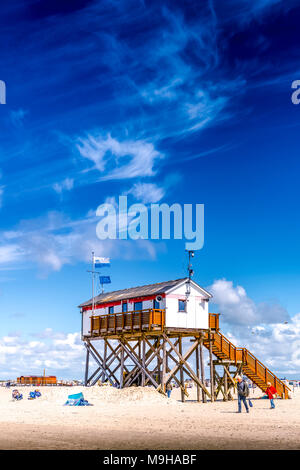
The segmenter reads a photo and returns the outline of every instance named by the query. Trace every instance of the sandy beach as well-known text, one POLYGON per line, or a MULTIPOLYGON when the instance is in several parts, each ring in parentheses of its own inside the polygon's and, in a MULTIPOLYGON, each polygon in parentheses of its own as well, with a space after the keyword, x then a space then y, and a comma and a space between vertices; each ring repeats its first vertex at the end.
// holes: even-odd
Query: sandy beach
POLYGON ((103 449, 107 450, 124 449, 158 449, 162 450, 179 449, 300 449, 300 391, 296 390, 290 400, 276 400, 276 410, 270 410, 268 400, 257 400, 262 394, 258 389, 252 396, 254 405, 249 414, 237 414, 237 400, 226 402, 220 401, 204 404, 196 402, 196 389, 189 389, 189 400, 185 403, 179 402, 180 394, 178 389, 173 390, 171 398, 166 398, 151 388, 133 388, 120 390, 110 387, 85 387, 40 387, 43 396, 31 401, 27 399, 31 387, 21 387, 24 398, 21 402, 13 402, 11 398, 11 389, 1 388, 0 393, 1 400, 0 449, 103 449), (85 399, 95 406, 79 407, 71 407, 63 406, 69 394, 83 391, 85 399))

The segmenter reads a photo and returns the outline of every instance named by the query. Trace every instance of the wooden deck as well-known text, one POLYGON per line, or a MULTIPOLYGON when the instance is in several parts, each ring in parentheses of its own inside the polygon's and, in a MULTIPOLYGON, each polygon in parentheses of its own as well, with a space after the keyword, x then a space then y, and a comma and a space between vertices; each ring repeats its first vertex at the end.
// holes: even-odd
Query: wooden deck
MULTIPOLYGON (((95 338, 106 337, 116 338, 121 334, 138 336, 143 333, 156 336, 166 329, 165 324, 165 309, 144 309, 139 311, 134 311, 97 316, 91 317, 91 337, 95 338)), ((185 336, 189 336, 192 334, 198 335, 203 330, 192 328, 177 328, 167 328, 167 332, 171 335, 180 333, 185 336)), ((209 314, 209 328, 217 331, 219 328, 219 314, 209 314)))
POLYGON ((144 309, 139 311, 134 311, 123 313, 119 313, 97 316, 91 317, 91 337, 113 335, 117 335, 126 333, 131 334, 139 332, 155 332, 157 333, 162 331, 165 324, 165 309, 144 309))

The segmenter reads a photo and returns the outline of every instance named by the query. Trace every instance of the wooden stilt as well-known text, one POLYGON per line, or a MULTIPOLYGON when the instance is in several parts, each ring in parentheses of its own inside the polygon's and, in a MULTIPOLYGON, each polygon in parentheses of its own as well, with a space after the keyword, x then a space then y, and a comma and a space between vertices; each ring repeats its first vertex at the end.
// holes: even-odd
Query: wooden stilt
POLYGON ((157 379, 158 383, 161 383, 161 366, 160 349, 160 338, 158 338, 156 347, 159 349, 159 353, 157 355, 157 379))
POLYGON ((228 377, 227 372, 225 366, 224 368, 224 401, 228 401, 228 377))
MULTIPOLYGON (((184 374, 182 365, 180 362, 180 382, 182 387, 181 390, 181 401, 184 402, 185 402, 185 391, 184 374)), ((179 340, 178 346, 179 348, 179 352, 181 356, 182 354, 182 338, 180 335, 179 340)))
POLYGON ((213 362, 212 343, 212 335, 210 331, 209 333, 209 350, 210 368, 210 380, 211 398, 211 402, 214 402, 215 395, 214 392, 214 369, 213 362))
POLYGON ((166 341, 163 337, 163 353, 162 372, 162 382, 161 380, 162 390, 165 394, 166 392, 166 376, 167 362, 166 345, 166 341))
POLYGON ((89 363, 89 358, 90 352, 88 348, 86 350, 86 357, 85 374, 85 386, 87 386, 88 382, 89 363))
MULTIPOLYGON (((201 380, 204 385, 205 383, 205 370, 204 366, 203 347, 203 338, 202 335, 199 344, 200 361, 201 373, 201 380)), ((203 403, 207 403, 207 396, 204 391, 203 389, 202 392, 202 401, 203 403)))
POLYGON ((120 371, 120 386, 121 390, 123 388, 124 380, 124 350, 121 346, 121 353, 120 351, 121 356, 120 371))
POLYGON ((146 343, 144 337, 142 339, 142 364, 143 368, 142 373, 142 387, 145 387, 145 378, 146 378, 144 370, 145 369, 146 353, 146 343))
MULTIPOLYGON (((107 349, 107 341, 105 337, 104 342, 104 357, 103 366, 105 370, 106 365, 107 349)), ((104 384, 105 380, 105 375, 103 372, 102 377, 102 381, 104 384)))
MULTIPOLYGON (((201 378, 200 363, 200 350, 199 341, 197 347, 195 351, 196 357, 196 366, 197 376, 200 382, 201 378)), ((201 389, 199 385, 197 383, 197 401, 200 402, 201 389)))

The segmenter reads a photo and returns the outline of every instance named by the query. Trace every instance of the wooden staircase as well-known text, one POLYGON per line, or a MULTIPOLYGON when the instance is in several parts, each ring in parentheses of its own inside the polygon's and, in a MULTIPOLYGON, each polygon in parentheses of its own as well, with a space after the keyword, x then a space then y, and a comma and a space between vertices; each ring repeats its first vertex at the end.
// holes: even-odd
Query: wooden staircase
MULTIPOLYGON (((280 380, 249 351, 245 348, 238 348, 234 345, 223 335, 218 330, 212 331, 211 328, 210 333, 206 332, 203 344, 209 349, 209 335, 211 335, 212 347, 212 352, 219 360, 230 361, 235 364, 242 364, 243 373, 264 392, 266 392, 267 386, 267 382, 270 382, 276 389, 281 398, 287 399, 290 390, 285 383, 280 380)), ((214 324, 218 327, 218 321, 214 324)), ((212 324, 212 320, 210 320, 210 324, 212 324)), ((214 314, 210 314, 211 317, 214 314)))

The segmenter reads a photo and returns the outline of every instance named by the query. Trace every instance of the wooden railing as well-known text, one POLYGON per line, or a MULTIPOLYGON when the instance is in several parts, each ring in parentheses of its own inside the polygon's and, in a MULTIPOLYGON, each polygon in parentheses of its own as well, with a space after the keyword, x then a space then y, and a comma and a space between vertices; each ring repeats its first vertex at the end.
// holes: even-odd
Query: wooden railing
POLYGON ((91 336, 100 336, 103 334, 112 333, 117 334, 121 332, 135 332, 142 331, 161 330, 165 324, 165 309, 143 309, 143 310, 118 313, 96 316, 91 316, 91 336))
POLYGON ((217 314, 209 313, 209 327, 210 329, 219 330, 219 318, 220 314, 217 314))
MULTIPOLYGON (((212 334, 214 354, 218 357, 224 359, 224 357, 236 363, 239 362, 243 362, 243 370, 246 375, 264 391, 266 390, 268 381, 275 387, 279 395, 283 398, 288 398, 289 387, 279 379, 260 361, 246 348, 238 348, 223 335, 217 331, 212 334)), ((210 339, 207 332, 206 339, 210 339)))

